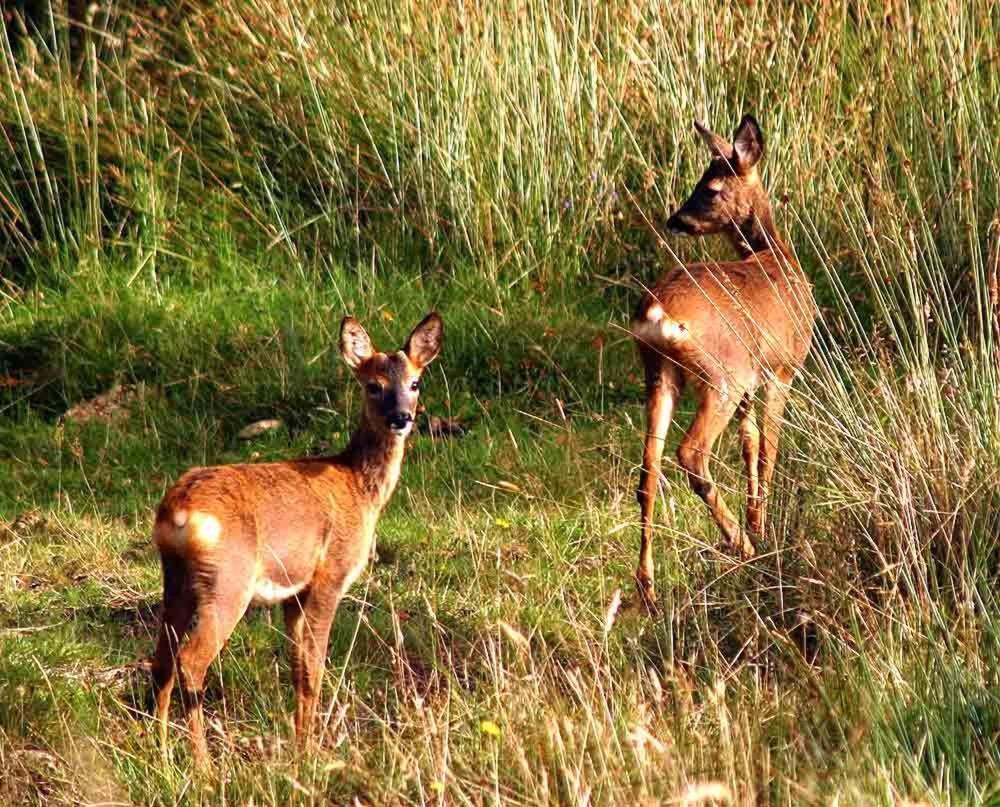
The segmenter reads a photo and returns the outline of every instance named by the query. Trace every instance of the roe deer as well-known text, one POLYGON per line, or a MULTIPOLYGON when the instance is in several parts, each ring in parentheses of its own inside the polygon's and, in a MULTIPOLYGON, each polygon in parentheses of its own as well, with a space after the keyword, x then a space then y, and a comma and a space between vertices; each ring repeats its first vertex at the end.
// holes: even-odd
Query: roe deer
POLYGON ((694 126, 711 151, 711 161, 689 198, 666 222, 671 233, 691 235, 724 234, 740 256, 739 262, 686 264, 669 271, 644 294, 630 326, 644 365, 647 400, 647 429, 637 498, 641 509, 641 552, 636 577, 639 593, 646 607, 655 608, 652 544, 653 515, 664 443, 676 402, 686 382, 696 389, 697 413, 676 454, 694 492, 705 501, 729 544, 744 556, 753 556, 755 547, 723 500, 708 468, 713 446, 732 416, 739 412, 742 449, 748 481, 747 526, 750 533, 760 535, 764 529, 769 488, 775 465, 779 430, 792 379, 805 360, 810 347, 815 310, 811 286, 775 228, 768 198, 756 169, 765 147, 757 120, 747 114, 736 129, 732 145, 697 122, 694 126), (762 386, 762 428, 758 430, 753 398, 762 386))
POLYGON ((271 604, 282 602, 291 648, 291 668, 296 697, 295 732, 300 743, 308 737, 324 670, 329 632, 340 599, 368 562, 377 520, 398 482, 406 437, 412 427, 423 370, 440 352, 444 326, 438 313, 431 313, 413 330, 402 350, 390 354, 377 352, 361 324, 351 316, 342 320, 339 350, 365 391, 360 423, 342 454, 280 462, 195 468, 184 474, 165 495, 156 514, 153 538, 161 557, 164 587, 162 621, 152 666, 161 744, 165 752, 169 706, 176 674, 179 679, 196 762, 203 767, 208 761, 202 714, 203 681, 207 670, 252 602, 271 604))

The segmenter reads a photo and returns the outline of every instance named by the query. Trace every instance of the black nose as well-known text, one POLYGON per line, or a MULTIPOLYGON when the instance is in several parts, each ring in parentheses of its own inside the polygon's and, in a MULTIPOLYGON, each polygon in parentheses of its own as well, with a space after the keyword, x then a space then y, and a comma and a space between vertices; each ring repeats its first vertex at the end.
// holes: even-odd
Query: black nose
POLYGON ((399 430, 403 430, 412 422, 413 418, 411 414, 407 412, 396 412, 387 416, 387 422, 392 429, 399 430))

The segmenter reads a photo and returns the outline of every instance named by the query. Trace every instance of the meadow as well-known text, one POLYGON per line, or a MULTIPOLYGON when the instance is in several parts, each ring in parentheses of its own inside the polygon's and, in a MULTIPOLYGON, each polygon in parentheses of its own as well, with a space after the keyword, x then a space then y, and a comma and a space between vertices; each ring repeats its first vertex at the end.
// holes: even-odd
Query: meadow
MULTIPOLYGON (((1000 799, 1000 197, 1000 7, 988 0, 792 3, 521 1, 427 4, 412 0, 116 2, 4 4, 0 128, 0 804, 642 804, 990 804, 1000 799), (355 313, 381 348, 395 348, 431 307, 445 317, 445 348, 423 383, 427 416, 455 419, 463 436, 414 435, 398 491, 378 526, 377 557, 341 606, 331 640, 317 747, 302 755, 291 742, 292 697, 279 609, 252 611, 211 670, 206 701, 213 775, 195 776, 179 718, 165 760, 157 747, 145 659, 155 638, 161 572, 150 538, 153 507, 187 466, 322 454, 347 442, 360 394, 336 348, 341 316, 355 313), (779 226, 815 286, 820 312, 812 353, 788 407, 769 525, 758 556, 746 564, 719 549, 719 533, 672 458, 692 405, 685 400, 672 427, 658 515, 657 577, 661 614, 650 619, 635 607, 632 577, 638 551, 637 485, 644 415, 641 369, 626 327, 643 287, 677 261, 729 256, 722 240, 678 240, 661 227, 707 163, 693 117, 727 135, 745 111, 757 115, 768 143, 763 169, 779 226), (239 431, 263 417, 283 425, 247 441, 239 431)), ((731 503, 743 503, 736 429, 723 436, 715 469, 731 503)))

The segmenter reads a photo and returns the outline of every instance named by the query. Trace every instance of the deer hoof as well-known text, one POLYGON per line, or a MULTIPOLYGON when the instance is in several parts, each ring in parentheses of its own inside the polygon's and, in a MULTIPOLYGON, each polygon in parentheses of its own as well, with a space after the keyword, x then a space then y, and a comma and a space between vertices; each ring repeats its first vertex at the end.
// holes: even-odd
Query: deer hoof
POLYGON ((756 554, 756 550, 750 538, 745 534, 741 534, 734 540, 730 542, 730 546, 742 560, 751 560, 756 554))
POLYGON ((756 549, 748 533, 737 529, 730 532, 727 531, 724 537, 723 547, 744 561, 751 559, 756 555, 756 549))
POLYGON ((645 577, 637 574, 636 579, 636 585, 638 594, 639 606, 646 615, 650 616, 656 616, 659 612, 656 602, 656 596, 652 581, 645 577))

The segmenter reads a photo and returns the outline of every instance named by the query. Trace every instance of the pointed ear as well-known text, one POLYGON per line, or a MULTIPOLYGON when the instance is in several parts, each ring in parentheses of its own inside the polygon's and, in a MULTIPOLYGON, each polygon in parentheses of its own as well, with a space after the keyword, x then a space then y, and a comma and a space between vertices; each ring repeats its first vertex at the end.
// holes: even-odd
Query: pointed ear
POLYGON ((355 318, 349 316, 342 319, 340 342, 341 353, 345 361, 352 369, 356 369, 374 354, 375 350, 369 336, 361 325, 355 318))
POLYGON ((404 351, 411 362, 420 368, 424 367, 434 360, 439 353, 443 339, 443 322, 438 312, 431 312, 416 326, 408 338, 404 347, 404 351))
POLYGON ((696 130, 714 156, 727 160, 731 159, 733 155, 733 147, 724 139, 710 130, 697 120, 693 122, 696 130))
POLYGON ((763 155, 764 151, 764 139, 759 124, 753 116, 745 114, 734 133, 733 141, 738 168, 742 171, 748 170, 757 164, 763 155))

